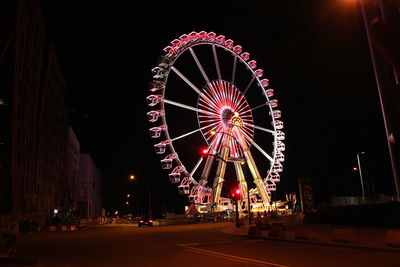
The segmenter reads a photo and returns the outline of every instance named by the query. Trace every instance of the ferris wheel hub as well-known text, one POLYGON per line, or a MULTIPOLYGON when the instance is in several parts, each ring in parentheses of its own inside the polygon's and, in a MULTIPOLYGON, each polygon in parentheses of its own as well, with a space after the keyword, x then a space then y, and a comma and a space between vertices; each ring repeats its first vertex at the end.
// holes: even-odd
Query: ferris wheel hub
POLYGON ((206 138, 207 141, 213 134, 227 132, 232 123, 231 121, 233 117, 238 116, 245 120, 248 124, 244 125, 243 120, 240 127, 245 127, 245 136, 252 140, 254 128, 248 125, 253 125, 253 120, 249 105, 242 92, 232 83, 225 80, 219 79, 210 82, 203 87, 202 92, 199 96, 198 101, 197 108, 207 110, 208 114, 206 115, 198 113, 198 119, 200 128, 207 128, 201 131, 206 138))
POLYGON ((225 108, 221 110, 221 119, 224 124, 224 125, 228 126, 230 122, 231 119, 235 113, 233 109, 230 107, 225 107, 225 108))

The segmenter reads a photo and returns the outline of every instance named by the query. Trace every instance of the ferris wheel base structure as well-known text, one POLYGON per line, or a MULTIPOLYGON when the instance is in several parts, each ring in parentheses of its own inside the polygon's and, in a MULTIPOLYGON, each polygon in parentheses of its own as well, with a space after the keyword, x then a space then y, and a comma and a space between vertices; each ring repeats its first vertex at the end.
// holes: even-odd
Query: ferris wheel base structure
POLYGON ((231 199, 222 196, 227 166, 233 165, 241 197, 238 203, 241 211, 250 209, 254 212, 271 210, 271 192, 276 191, 276 183, 280 181, 280 174, 283 170, 284 154, 285 149, 283 127, 280 110, 277 110, 278 100, 274 98, 274 90, 269 87, 269 80, 263 77, 263 69, 257 69, 257 62, 250 59, 250 54, 242 51, 242 47, 234 44, 233 40, 227 39, 222 35, 217 36, 214 32, 201 31, 183 35, 172 41, 170 46, 164 47, 164 54, 153 69, 153 80, 149 89, 151 94, 147 97, 148 106, 154 108, 146 114, 149 122, 157 125, 150 128, 150 136, 154 139, 163 139, 153 146, 157 155, 167 154, 161 161, 161 168, 172 171, 169 175, 170 182, 178 184, 179 193, 187 195, 194 212, 221 212, 233 209, 231 199), (183 162, 184 156, 180 157, 176 148, 177 142, 189 146, 196 144, 191 138, 201 132, 202 140, 198 141, 205 143, 207 147, 192 169, 188 171, 183 162), (197 128, 175 136, 173 130, 168 127, 167 121, 174 120, 172 108, 193 115, 193 120, 197 120, 197 128), (179 66, 183 54, 194 62, 204 81, 200 85, 198 79, 194 79, 188 69, 179 66), (220 70, 222 65, 218 55, 223 51, 234 58, 229 68, 230 73, 229 77, 221 77, 228 72, 220 70), (178 88, 192 93, 198 99, 196 104, 180 96, 178 88), (206 51, 212 59, 207 61, 200 57, 200 50, 207 46, 212 48, 206 51), (248 189, 249 177, 245 176, 243 168, 248 169, 255 187, 248 189), (170 76, 186 84, 186 88, 174 84, 170 76), (214 62, 213 66, 205 68, 204 62, 214 62), (256 142, 255 135, 260 135, 262 142, 256 142), (211 172, 215 168, 215 177, 211 179, 211 172), (271 145, 266 145, 266 139, 271 139, 271 145), (250 92, 259 96, 247 97, 250 92), (257 158, 258 166, 253 153, 258 153, 257 158), (259 166, 263 167, 264 177, 259 166))

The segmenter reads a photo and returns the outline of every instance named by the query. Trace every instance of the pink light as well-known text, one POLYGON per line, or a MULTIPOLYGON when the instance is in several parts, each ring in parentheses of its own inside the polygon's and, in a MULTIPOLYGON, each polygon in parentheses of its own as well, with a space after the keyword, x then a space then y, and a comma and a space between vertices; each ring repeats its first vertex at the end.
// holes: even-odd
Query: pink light
POLYGON ((247 52, 245 52, 241 54, 241 58, 246 61, 249 60, 250 56, 251 55, 247 52))
POLYGON ((214 32, 209 32, 207 35, 207 37, 208 41, 213 42, 215 41, 216 35, 214 32))
POLYGON ((265 79, 261 80, 261 84, 264 88, 265 87, 269 85, 269 81, 266 77, 265 79))
POLYGON ((261 69, 259 69, 255 71, 256 76, 260 78, 261 77, 263 76, 263 70, 261 69))
POLYGON ((207 39, 207 32, 203 31, 200 31, 198 35, 199 35, 199 39, 203 41, 207 39))
POLYGON ((225 41, 225 36, 223 35, 219 35, 216 39, 217 44, 223 44, 225 41))
POLYGON ((242 47, 239 45, 237 45, 233 47, 233 52, 237 54, 240 54, 242 51, 242 47))
POLYGON ((230 49, 232 49, 234 42, 234 41, 230 39, 225 41, 225 46, 230 49))
POLYGON ((249 67, 253 69, 256 68, 257 65, 255 60, 252 60, 248 62, 249 67))

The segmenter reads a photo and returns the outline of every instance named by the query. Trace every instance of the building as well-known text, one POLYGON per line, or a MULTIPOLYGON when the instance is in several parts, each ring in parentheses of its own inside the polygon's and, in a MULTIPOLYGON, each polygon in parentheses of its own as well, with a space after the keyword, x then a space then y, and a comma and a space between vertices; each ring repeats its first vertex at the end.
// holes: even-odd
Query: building
POLYGON ((79 143, 70 126, 64 102, 65 81, 54 48, 46 36, 44 20, 37 0, 5 0, 0 2, 0 140, 0 222, 21 221, 29 219, 35 220, 42 224, 52 221, 55 209, 63 211, 63 216, 70 216, 77 207, 77 182, 79 166, 79 143))
POLYGON ((82 218, 97 218, 101 216, 102 202, 102 180, 101 173, 92 160, 91 156, 88 154, 80 154, 79 166, 78 199, 78 216, 82 218))
POLYGON ((24 219, 30 217, 32 213, 37 212, 38 198, 38 188, 36 184, 36 167, 35 160, 37 124, 35 123, 38 115, 39 94, 42 78, 45 26, 38 3, 34 1, 2 1, 1 14, 2 19, 1 38, 7 40, 1 47, 1 76, 6 79, 1 81, 2 93, 1 97, 7 105, 4 112, 5 123, 2 127, 3 142, 2 159, 2 179, 5 184, 3 197, 6 201, 0 212, 12 215, 12 218, 24 219))
POLYGON ((45 67, 46 71, 43 86, 39 92, 40 103, 37 121, 38 128, 36 157, 37 161, 37 185, 42 188, 40 205, 42 208, 41 215, 47 214, 47 217, 52 217, 55 208, 64 219, 70 219, 76 207, 76 197, 73 196, 75 189, 77 176, 79 165, 79 143, 69 123, 67 113, 64 104, 64 93, 65 83, 62 72, 52 45, 50 45, 46 57, 48 59, 45 67))
POLYGON ((67 179, 66 190, 67 194, 66 199, 68 200, 67 205, 67 209, 75 214, 76 214, 77 210, 78 196, 79 166, 80 154, 80 144, 71 126, 69 128, 69 132, 67 153, 67 159, 68 163, 67 164, 68 168, 66 170, 66 175, 67 179))

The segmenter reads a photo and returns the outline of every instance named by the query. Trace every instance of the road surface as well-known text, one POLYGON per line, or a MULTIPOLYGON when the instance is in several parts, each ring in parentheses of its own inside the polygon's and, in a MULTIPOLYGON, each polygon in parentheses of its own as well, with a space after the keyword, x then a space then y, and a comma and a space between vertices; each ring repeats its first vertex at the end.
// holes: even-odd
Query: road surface
POLYGON ((197 266, 205 267, 220 266, 325 266, 399 266, 400 258, 399 253, 366 250, 285 242, 269 240, 259 240, 227 234, 221 231, 228 227, 232 227, 233 223, 216 223, 214 224, 205 224, 153 227, 137 227, 133 225, 109 225, 90 227, 76 231, 35 233, 28 240, 22 237, 18 246, 18 256, 20 264, 11 264, 9 266, 23 266, 22 264, 34 260, 38 263, 32 266, 66 267, 73 266, 197 266))

